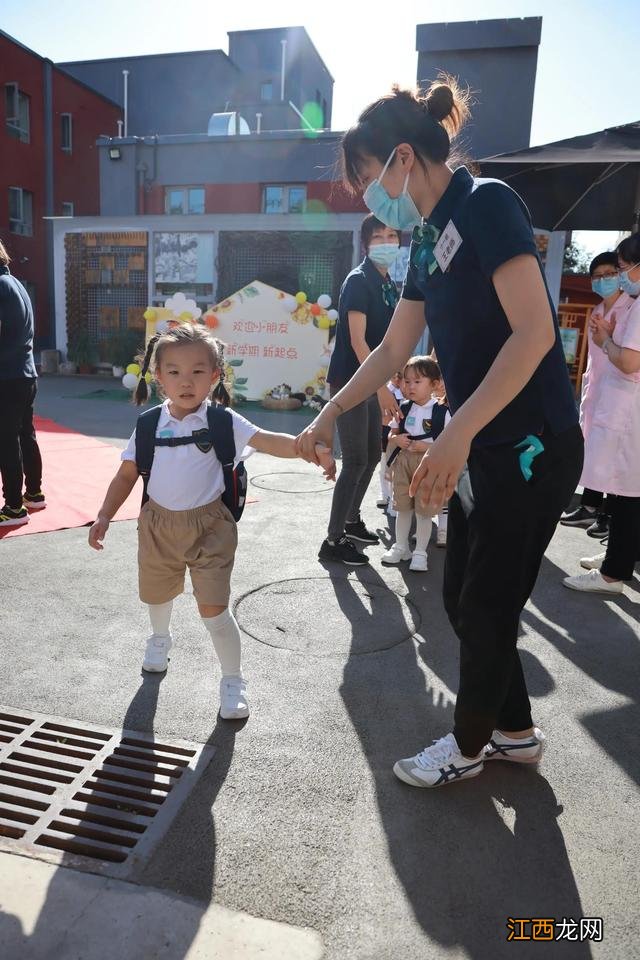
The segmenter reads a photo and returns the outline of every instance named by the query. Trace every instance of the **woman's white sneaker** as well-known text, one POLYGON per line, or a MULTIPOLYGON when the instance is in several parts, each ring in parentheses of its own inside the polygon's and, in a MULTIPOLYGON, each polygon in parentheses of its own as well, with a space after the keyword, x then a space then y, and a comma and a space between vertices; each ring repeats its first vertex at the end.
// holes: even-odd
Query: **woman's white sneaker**
POLYGON ((167 670, 168 666, 168 653, 172 644, 172 640, 170 635, 151 634, 146 643, 146 649, 142 669, 147 672, 163 672, 167 670))
POLYGON ((241 677, 223 677, 220 683, 220 716, 224 719, 243 719, 249 716, 249 708, 246 696, 246 681, 241 677))
POLYGON ((476 776, 483 771, 483 752, 475 758, 466 758, 460 752, 454 733, 449 733, 415 756, 397 761, 393 768, 395 775, 404 782, 415 787, 433 788, 476 776))
POLYGON ((535 727, 532 736, 522 739, 508 738, 497 730, 493 731, 491 739, 484 749, 484 760, 505 760, 513 762, 534 764, 540 761, 543 751, 546 738, 544 734, 539 728, 535 727))
POLYGON ((425 572, 428 570, 428 561, 427 552, 415 550, 412 555, 410 566, 410 571, 425 572))
POLYGON ((606 581, 598 569, 592 569, 587 573, 565 578, 562 583, 569 589, 581 592, 587 592, 612 595, 619 595, 623 593, 624 585, 622 581, 606 581))
POLYGON ((599 554, 592 557, 584 557, 580 559, 580 566, 588 570, 595 569, 599 571, 606 556, 606 551, 599 554))
POLYGON ((407 547, 403 547, 395 543, 391 548, 384 553, 381 559, 382 564, 387 565, 396 565, 401 562, 411 560, 412 556, 411 550, 407 547))

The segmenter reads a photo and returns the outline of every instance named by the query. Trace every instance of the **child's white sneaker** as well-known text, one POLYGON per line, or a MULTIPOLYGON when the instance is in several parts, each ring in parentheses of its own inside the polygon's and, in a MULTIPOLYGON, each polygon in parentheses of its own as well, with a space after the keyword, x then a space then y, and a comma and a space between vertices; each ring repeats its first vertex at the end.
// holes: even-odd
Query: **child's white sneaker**
POLYGON ((591 569, 588 573, 567 577, 562 581, 565 586, 570 589, 581 592, 588 592, 609 595, 621 595, 624 591, 624 585, 622 581, 607 581, 600 573, 598 569, 591 569))
POLYGON ((246 681, 241 677, 223 677, 220 683, 220 716, 224 719, 243 719, 249 716, 249 708, 246 696, 246 681))
POLYGON ((172 640, 169 634, 153 634, 148 639, 146 643, 146 649, 142 669, 147 672, 163 672, 167 670, 168 666, 168 653, 172 644, 172 640))
POLYGON ((437 547, 441 548, 446 547, 447 543, 447 528, 445 527, 438 526, 436 536, 436 543, 437 547))
POLYGON ((410 571, 425 572, 428 570, 428 561, 427 552, 415 550, 412 556, 410 566, 410 571))
POLYGON ((588 570, 595 569, 599 571, 606 556, 606 551, 591 557, 584 557, 580 559, 580 566, 588 570))
POLYGON ((387 565, 396 565, 403 561, 408 561, 412 559, 412 554, 408 547, 403 547, 396 543, 395 542, 383 555, 381 559, 382 564, 387 565))

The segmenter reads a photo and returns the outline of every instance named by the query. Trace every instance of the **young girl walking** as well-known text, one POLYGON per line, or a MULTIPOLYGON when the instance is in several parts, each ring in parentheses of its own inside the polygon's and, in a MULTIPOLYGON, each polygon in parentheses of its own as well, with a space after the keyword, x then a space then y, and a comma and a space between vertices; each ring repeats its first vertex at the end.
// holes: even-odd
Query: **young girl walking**
MULTIPOLYGON (((225 488, 223 469, 210 443, 208 411, 212 390, 223 376, 222 345, 201 327, 186 323, 150 342, 145 358, 136 401, 146 400, 145 375, 150 365, 166 398, 161 406, 154 441, 189 437, 177 445, 157 445, 146 487, 149 499, 142 506, 138 527, 139 598, 147 605, 153 633, 147 642, 143 671, 161 672, 167 669, 171 639, 170 624, 173 600, 183 592, 185 571, 188 567, 200 615, 212 639, 221 667, 220 716, 225 719, 247 718, 249 711, 241 662, 241 641, 238 625, 229 607, 230 583, 237 544, 236 522, 221 498, 225 488)), ((140 475, 136 460, 136 430, 122 456, 122 462, 89 533, 89 546, 100 551, 112 517, 129 495, 140 475)), ((263 431, 230 409, 237 465, 247 447, 279 457, 296 457, 294 437, 263 431)), ((326 476, 333 479, 336 468, 329 450, 319 447, 317 452, 326 476)))
POLYGON ((407 398, 401 405, 402 418, 398 431, 390 436, 388 445, 389 457, 392 467, 393 506, 396 512, 395 542, 383 556, 381 562, 386 565, 395 565, 410 559, 410 569, 414 571, 428 571, 427 547, 430 538, 433 513, 425 509, 421 503, 409 493, 413 476, 425 454, 451 418, 446 404, 436 396, 441 391, 442 381, 440 370, 435 360, 425 356, 417 356, 410 359, 403 371, 404 392, 407 398), (409 546, 409 535, 414 512, 416 516, 416 544, 413 554, 409 546))

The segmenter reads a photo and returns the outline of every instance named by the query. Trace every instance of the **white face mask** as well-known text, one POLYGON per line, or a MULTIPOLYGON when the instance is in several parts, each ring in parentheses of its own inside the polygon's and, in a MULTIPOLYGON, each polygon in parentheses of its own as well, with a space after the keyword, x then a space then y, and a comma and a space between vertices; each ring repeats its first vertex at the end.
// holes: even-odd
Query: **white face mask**
POLYGON ((399 250, 399 242, 373 244, 370 246, 368 255, 370 260, 379 265, 388 268, 394 263, 398 256, 399 250))

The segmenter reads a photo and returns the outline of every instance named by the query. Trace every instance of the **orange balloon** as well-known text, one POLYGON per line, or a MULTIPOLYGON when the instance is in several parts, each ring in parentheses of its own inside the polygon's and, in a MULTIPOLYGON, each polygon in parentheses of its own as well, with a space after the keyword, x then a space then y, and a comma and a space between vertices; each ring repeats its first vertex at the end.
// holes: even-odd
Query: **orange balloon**
POLYGON ((220 322, 216 315, 213 313, 205 313, 204 317, 204 321, 207 327, 213 329, 217 328, 219 326, 220 322))
POLYGON ((321 314, 322 310, 322 308, 316 303, 317 304, 313 304, 310 308, 310 311, 312 315, 317 316, 321 314))

